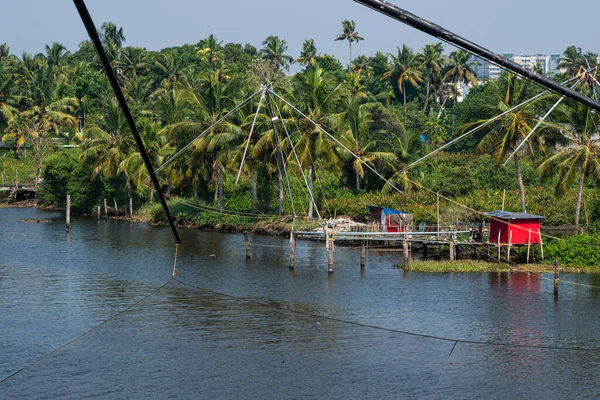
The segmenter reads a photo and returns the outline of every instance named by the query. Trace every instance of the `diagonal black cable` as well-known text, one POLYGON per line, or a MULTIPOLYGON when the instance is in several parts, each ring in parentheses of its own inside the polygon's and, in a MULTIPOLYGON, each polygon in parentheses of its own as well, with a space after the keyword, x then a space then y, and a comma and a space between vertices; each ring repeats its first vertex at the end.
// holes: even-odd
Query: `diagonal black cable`
POLYGON ((76 7, 90 38, 94 45, 99 56, 104 69, 122 110, 127 120, 145 165, 147 169, 171 228, 176 244, 181 244, 181 240, 174 222, 169 210, 164 196, 160 188, 160 185, 141 137, 139 133, 115 74, 111 66, 93 21, 90 15, 84 0, 73 0, 76 7))

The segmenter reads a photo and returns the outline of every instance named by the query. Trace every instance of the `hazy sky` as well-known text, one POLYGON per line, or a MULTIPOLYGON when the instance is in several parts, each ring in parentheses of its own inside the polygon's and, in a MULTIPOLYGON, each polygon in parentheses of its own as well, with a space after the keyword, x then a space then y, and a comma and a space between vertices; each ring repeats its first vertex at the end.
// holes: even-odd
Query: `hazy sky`
MULTIPOLYGON (((334 37, 341 32, 341 20, 346 19, 356 20, 358 33, 366 40, 353 46, 353 55, 363 54, 370 55, 377 51, 392 52, 403 43, 417 49, 435 39, 349 0, 155 0, 86 0, 97 27, 107 20, 125 28, 126 45, 142 46, 152 50, 196 42, 212 33, 225 42, 249 43, 259 48, 268 35, 275 34, 286 40, 289 46, 288 54, 297 57, 306 38, 314 38, 319 52, 333 54, 346 64, 348 57, 348 42, 335 42, 334 37)), ((578 2, 566 2, 555 0, 504 0, 500 1, 478 0, 394 0, 393 3, 496 52, 531 53, 561 53, 568 45, 575 44, 587 51, 600 52, 600 46, 595 42, 598 37, 597 26, 600 4, 598 0, 582 0, 578 2), (577 7, 570 10, 569 5, 577 7)), ((32 53, 43 52, 44 45, 58 41, 74 52, 87 36, 71 0, 5 0, 0 8, 0 42, 8 42, 12 52, 19 55, 24 51, 32 53)))

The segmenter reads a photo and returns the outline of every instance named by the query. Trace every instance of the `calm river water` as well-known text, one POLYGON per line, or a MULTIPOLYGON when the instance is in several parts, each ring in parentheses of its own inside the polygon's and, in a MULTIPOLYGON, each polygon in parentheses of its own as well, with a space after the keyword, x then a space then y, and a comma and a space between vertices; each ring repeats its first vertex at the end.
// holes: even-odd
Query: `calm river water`
MULTIPOLYGON (((296 251, 296 271, 288 271, 288 242, 284 238, 252 236, 252 259, 246 262, 243 236, 181 229, 183 244, 178 257, 179 280, 195 287, 170 280, 175 250, 169 229, 125 222, 74 218, 70 235, 65 234, 63 214, 32 209, 0 209, 0 380, 73 339, 169 282, 166 286, 136 306, 27 369, 0 383, 0 399, 172 399, 414 399, 599 398, 600 390, 600 290, 582 286, 562 284, 559 302, 554 301, 551 280, 520 274, 409 274, 393 267, 402 258, 400 253, 370 251, 364 273, 359 268, 359 250, 336 247, 334 275, 327 276, 324 244, 300 241, 296 251), (406 334, 399 331, 453 339, 459 342, 406 334), (45 219, 50 223, 25 223, 22 219, 45 219), (543 347, 586 348, 581 351, 543 347), (462 341, 485 342, 504 345, 489 345, 462 341)), ((598 276, 564 275, 563 279, 587 285, 600 285, 598 276)))

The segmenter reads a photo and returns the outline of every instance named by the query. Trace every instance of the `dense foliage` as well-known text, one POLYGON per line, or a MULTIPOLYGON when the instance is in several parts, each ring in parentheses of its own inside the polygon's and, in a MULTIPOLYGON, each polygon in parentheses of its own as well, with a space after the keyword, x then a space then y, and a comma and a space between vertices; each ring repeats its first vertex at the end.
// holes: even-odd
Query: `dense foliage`
MULTIPOLYGON (((436 193, 441 194, 441 215, 445 222, 482 220, 478 212, 500 208, 506 190, 505 209, 544 214, 549 224, 589 223, 600 211, 594 189, 600 176, 600 163, 597 158, 598 116, 565 100, 545 122, 538 119, 558 100, 549 94, 516 110, 512 108, 543 90, 508 73, 496 81, 477 81, 469 55, 460 49, 447 54, 442 43, 427 44, 420 52, 401 45, 396 54, 352 55, 352 44, 362 40, 353 21, 343 21, 337 40, 348 42, 350 63, 347 68, 333 56, 319 53, 314 40, 308 38, 298 59, 288 54, 286 40, 270 35, 258 49, 248 44, 224 43, 212 35, 193 44, 155 51, 125 46, 124 30, 111 23, 102 24, 101 38, 120 81, 155 168, 166 163, 158 176, 177 218, 204 226, 229 225, 247 226, 261 218, 290 214, 312 217, 330 217, 343 214, 364 220, 367 205, 376 204, 411 211, 418 221, 433 222, 436 218, 436 193), (426 154, 483 123, 488 124, 441 153, 413 165, 426 154), (268 82, 282 98, 272 96, 266 101, 259 95, 237 107, 268 82), (537 124, 539 128, 507 166, 500 166, 537 124)), ((85 40, 73 54, 58 42, 46 47, 45 54, 13 56, 7 44, 0 44, 0 132, 2 141, 12 149, 0 158, 4 179, 10 183, 15 175, 39 187, 39 198, 42 203, 62 205, 68 192, 75 207, 85 213, 93 210, 106 198, 125 204, 132 197, 137 206, 152 202, 154 192, 148 185, 148 176, 126 121, 112 95, 91 43, 85 40), (79 148, 60 148, 67 143, 79 148)), ((570 46, 561 60, 562 71, 554 77, 559 81, 578 75, 581 65, 596 65, 596 56, 570 46)), ((591 95, 589 81, 583 80, 577 89, 591 95)), ((155 221, 164 218, 155 205, 150 213, 155 221)))

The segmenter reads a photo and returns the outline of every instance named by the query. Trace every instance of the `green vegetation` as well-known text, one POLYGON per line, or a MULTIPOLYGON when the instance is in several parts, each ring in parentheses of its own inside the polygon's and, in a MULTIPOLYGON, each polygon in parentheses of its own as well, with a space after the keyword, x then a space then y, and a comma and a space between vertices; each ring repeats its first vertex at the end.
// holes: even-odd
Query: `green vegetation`
POLYGON ((440 273, 463 272, 470 273, 493 272, 510 272, 512 271, 511 267, 505 264, 491 263, 479 261, 470 261, 463 260, 459 261, 416 261, 400 267, 407 271, 412 271, 432 273, 440 273))
MULTIPOLYGON (((346 69, 334 56, 319 53, 316 41, 307 39, 297 60, 288 53, 287 41, 271 34, 258 49, 248 44, 224 43, 212 35, 195 43, 156 51, 127 46, 123 29, 111 23, 103 24, 100 34, 155 167, 168 162, 158 175, 178 223, 221 229, 247 229, 252 225, 271 229, 290 215, 325 218, 346 215, 363 221, 367 216, 367 205, 376 204, 415 213, 416 220, 432 224, 437 218, 436 192, 441 195, 440 212, 442 223, 481 221, 484 217, 476 211, 499 209, 506 189, 506 210, 525 210, 547 216, 546 224, 584 224, 594 229, 600 206, 595 189, 600 178, 597 143, 598 115, 565 100, 505 168, 502 164, 558 99, 550 94, 504 116, 443 152, 407 170, 403 168, 480 123, 543 91, 539 87, 506 73, 498 81, 478 81, 468 54, 460 50, 447 53, 442 43, 427 44, 419 52, 401 44, 396 54, 352 55, 352 45, 364 40, 353 21, 344 20, 336 40, 349 43, 349 64, 346 69), (272 107, 279 120, 275 131, 267 104, 256 96, 200 138, 196 137, 259 89, 266 81, 305 115, 301 116, 279 98, 272 98, 272 107), (338 140, 333 142, 324 131, 309 123, 311 118, 338 140), (460 93, 462 84, 472 85, 467 98, 460 93), (171 158, 196 138, 192 145, 177 158, 171 158), (313 191, 316 208, 309 199, 307 186, 313 191), (386 183, 372 169, 390 180, 386 183)), ((0 44, 0 136, 5 145, 0 162, 5 181, 38 184, 40 204, 61 206, 67 193, 71 195, 73 207, 85 214, 93 211, 105 198, 123 205, 129 200, 151 220, 160 223, 165 217, 153 200, 155 191, 148 187, 148 176, 127 124, 111 92, 91 43, 85 40, 73 54, 58 42, 48 46, 44 54, 14 56, 7 44, 0 44), (66 142, 79 148, 60 148, 66 142)), ((576 75, 581 65, 596 65, 597 56, 569 47, 560 61, 566 72, 554 78, 560 81, 576 75)), ((576 89, 590 95, 589 82, 582 82, 576 89)))
POLYGON ((555 259, 559 259, 562 266, 581 268, 586 272, 591 273, 600 273, 600 234, 588 235, 587 234, 574 236, 562 241, 556 241, 548 244, 544 247, 546 262, 553 264, 555 259))

